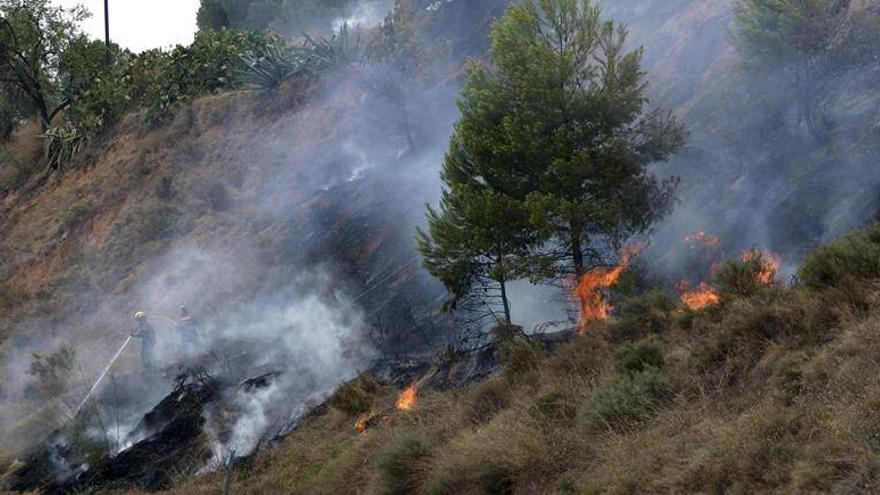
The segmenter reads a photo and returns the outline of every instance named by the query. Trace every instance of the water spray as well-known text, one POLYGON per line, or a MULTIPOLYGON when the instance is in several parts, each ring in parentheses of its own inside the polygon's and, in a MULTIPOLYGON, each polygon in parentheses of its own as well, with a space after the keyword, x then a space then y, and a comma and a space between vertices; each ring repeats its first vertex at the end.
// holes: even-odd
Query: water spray
POLYGON ((129 334, 125 340, 99 376, 88 392, 72 415, 71 419, 75 418, 86 404, 88 400, 95 391, 130 342, 133 337, 129 334))

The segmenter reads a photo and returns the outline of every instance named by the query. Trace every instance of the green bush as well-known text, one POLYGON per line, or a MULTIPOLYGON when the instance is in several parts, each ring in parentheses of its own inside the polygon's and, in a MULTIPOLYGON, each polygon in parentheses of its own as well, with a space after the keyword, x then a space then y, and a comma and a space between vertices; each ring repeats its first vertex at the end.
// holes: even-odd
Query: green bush
POLYGON ((812 289, 841 288, 854 281, 863 281, 880 279, 880 224, 875 224, 867 229, 849 234, 839 240, 817 250, 808 256, 798 272, 798 277, 801 283, 812 289))
POLYGON ((407 494, 417 492, 421 484, 422 475, 432 452, 432 442, 426 437, 412 433, 407 433, 394 437, 377 455, 376 470, 380 487, 380 493, 392 495, 397 494, 407 494))
POLYGON ((616 368, 619 373, 626 375, 632 375, 644 372, 650 369, 662 369, 665 363, 664 355, 660 343, 654 338, 650 337, 634 343, 627 343, 615 350, 615 358, 616 368))
POLYGON ((629 428, 650 418, 670 397, 672 390, 671 382, 664 372, 654 369, 650 369, 636 374, 622 376, 597 390, 587 408, 580 413, 582 422, 588 429, 608 429, 617 430, 629 428))
POLYGON ((672 318, 672 313, 676 307, 676 301, 667 293, 661 289, 655 288, 643 295, 625 299, 620 305, 620 314, 619 318, 612 328, 613 337, 617 339, 634 339, 649 333, 659 333, 669 328, 672 318))
POLYGON ((742 260, 730 261, 724 264, 716 276, 716 281, 722 295, 738 297, 750 297, 760 293, 763 289, 776 285, 777 268, 776 261, 768 257, 769 255, 757 250, 746 251, 742 260))
POLYGON ((148 118, 155 123, 162 121, 171 107, 178 102, 204 95, 239 87, 240 83, 234 74, 241 69, 243 57, 258 57, 282 43, 280 39, 268 33, 225 31, 202 31, 197 34, 193 43, 188 46, 178 46, 168 53, 155 50, 140 55, 131 63, 131 77, 135 90, 135 96, 142 98, 141 104, 148 109, 148 118))
POLYGON ((70 162, 74 157, 82 151, 85 145, 86 139, 82 132, 77 127, 51 127, 45 131, 42 137, 44 144, 44 148, 45 160, 48 167, 53 170, 63 170, 70 162))
POLYGON ((379 391, 379 386, 372 376, 368 375, 362 375, 348 382, 339 387, 330 399, 331 406, 344 413, 350 416, 361 414, 367 412, 372 407, 373 401, 373 396, 379 391))

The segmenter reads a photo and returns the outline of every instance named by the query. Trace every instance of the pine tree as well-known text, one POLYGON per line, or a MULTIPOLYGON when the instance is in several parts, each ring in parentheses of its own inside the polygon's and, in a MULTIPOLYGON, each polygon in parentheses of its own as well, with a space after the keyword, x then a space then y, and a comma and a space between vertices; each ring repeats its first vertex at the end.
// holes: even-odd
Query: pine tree
POLYGON ((418 229, 417 244, 426 268, 446 286, 452 296, 449 307, 460 307, 476 315, 477 321, 489 317, 500 323, 511 325, 511 309, 507 289, 508 283, 519 277, 522 262, 533 239, 529 239, 528 214, 522 202, 494 191, 482 184, 456 182, 446 174, 458 161, 467 159, 454 142, 446 158, 442 177, 446 185, 438 210, 427 207, 428 232, 418 229), (504 318, 497 316, 495 309, 499 304, 504 318))
POLYGON ((455 129, 460 147, 470 159, 447 163, 447 182, 482 187, 528 206, 530 214, 530 236, 534 255, 527 262, 532 280, 548 280, 583 274, 592 267, 604 264, 606 254, 632 236, 646 232, 671 206, 675 179, 660 180, 646 171, 649 164, 669 158, 683 143, 683 129, 668 112, 645 112, 645 75, 640 66, 642 50, 626 51, 626 28, 601 19, 600 9, 588 0, 530 0, 509 8, 503 20, 492 29, 491 65, 470 64, 460 102, 461 118, 455 129))
POLYGON ((800 113, 800 120, 814 137, 823 137, 826 125, 820 111, 818 83, 823 71, 828 65, 829 58, 848 42, 853 29, 850 7, 851 0, 738 0, 735 10, 736 31, 733 38, 738 52, 748 68, 761 70, 770 69, 777 74, 782 74, 793 87, 800 113))

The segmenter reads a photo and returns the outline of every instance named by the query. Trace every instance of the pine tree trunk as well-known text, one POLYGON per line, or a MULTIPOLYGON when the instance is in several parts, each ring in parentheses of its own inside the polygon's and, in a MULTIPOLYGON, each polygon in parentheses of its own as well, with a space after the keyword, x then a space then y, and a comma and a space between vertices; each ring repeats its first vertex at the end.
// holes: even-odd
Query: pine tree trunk
POLYGON ((510 306, 507 295, 506 282, 503 278, 500 282, 501 294, 504 312, 505 320, 505 325, 510 327, 511 323, 511 313, 510 306))

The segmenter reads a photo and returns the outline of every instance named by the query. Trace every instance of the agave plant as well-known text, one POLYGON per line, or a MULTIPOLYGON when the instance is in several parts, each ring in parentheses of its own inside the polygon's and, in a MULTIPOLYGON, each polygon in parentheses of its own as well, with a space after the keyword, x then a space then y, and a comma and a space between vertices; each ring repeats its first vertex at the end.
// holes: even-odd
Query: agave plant
POLYGON ((317 71, 341 67, 360 61, 364 55, 364 48, 359 33, 355 32, 345 23, 337 34, 329 38, 313 38, 307 35, 304 42, 299 51, 303 53, 310 68, 317 71))
POLYGON ((84 149, 86 139, 84 134, 77 127, 50 127, 40 136, 43 141, 45 158, 48 167, 53 170, 63 171, 65 165, 84 149))
POLYGON ((304 70, 306 65, 300 54, 286 46, 270 46, 261 55, 246 55, 241 57, 243 68, 236 71, 235 75, 243 85, 269 90, 275 89, 288 80, 294 77, 304 70))

